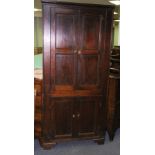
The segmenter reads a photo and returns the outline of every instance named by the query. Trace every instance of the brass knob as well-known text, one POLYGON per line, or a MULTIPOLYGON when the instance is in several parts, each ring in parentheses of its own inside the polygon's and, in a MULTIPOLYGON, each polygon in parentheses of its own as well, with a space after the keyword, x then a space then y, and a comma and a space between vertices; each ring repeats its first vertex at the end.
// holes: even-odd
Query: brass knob
POLYGON ((78 54, 81 54, 81 49, 79 52, 78 50, 78 54))
POLYGON ((75 118, 75 114, 74 113, 72 117, 75 118))
POLYGON ((78 119, 80 116, 79 112, 77 115, 78 119))

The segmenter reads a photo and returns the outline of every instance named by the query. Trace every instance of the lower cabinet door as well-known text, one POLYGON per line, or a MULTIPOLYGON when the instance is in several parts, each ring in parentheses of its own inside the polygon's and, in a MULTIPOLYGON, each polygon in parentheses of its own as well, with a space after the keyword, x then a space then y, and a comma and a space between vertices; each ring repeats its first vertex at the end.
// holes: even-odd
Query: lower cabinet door
POLYGON ((78 136, 80 137, 84 137, 95 136, 97 134, 98 126, 99 109, 99 101, 95 99, 89 98, 79 98, 81 99, 77 99, 78 108, 77 109, 76 114, 78 126, 78 136))
POLYGON ((72 99, 64 99, 58 98, 60 99, 53 99, 52 102, 53 106, 53 110, 51 112, 51 117, 54 117, 52 118, 51 119, 52 127, 55 133, 55 138, 67 138, 72 137, 72 126, 73 110, 74 100, 72 99))
POLYGON ((52 135, 55 135, 52 137, 64 139, 65 138, 74 138, 87 137, 98 136, 101 126, 100 117, 101 115, 100 100, 94 98, 88 97, 82 97, 78 98, 71 99, 61 98, 53 99, 51 100, 50 117, 50 121, 51 131, 52 135))

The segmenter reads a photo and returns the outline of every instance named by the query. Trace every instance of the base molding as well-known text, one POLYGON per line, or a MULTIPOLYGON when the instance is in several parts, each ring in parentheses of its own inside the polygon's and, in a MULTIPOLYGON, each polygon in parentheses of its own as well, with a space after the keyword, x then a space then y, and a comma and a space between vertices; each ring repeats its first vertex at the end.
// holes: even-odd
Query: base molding
POLYGON ((51 139, 43 137, 40 137, 39 140, 40 145, 43 149, 47 150, 51 149, 56 145, 59 143, 64 142, 72 141, 79 140, 77 141, 86 140, 91 140, 98 144, 99 145, 104 144, 105 138, 103 137, 99 138, 101 137, 95 137, 97 138, 93 137, 86 137, 76 138, 72 138, 66 139, 68 138, 64 139, 66 138, 62 139, 51 139))
POLYGON ((98 138, 100 139, 96 139, 93 141, 99 145, 104 144, 105 138, 98 138))
POLYGON ((46 150, 48 150, 54 147, 57 143, 52 141, 53 140, 44 139, 46 138, 43 137, 39 138, 39 142, 41 147, 46 150))
POLYGON ((115 131, 110 131, 111 132, 108 132, 110 142, 111 141, 113 141, 115 135, 115 131))

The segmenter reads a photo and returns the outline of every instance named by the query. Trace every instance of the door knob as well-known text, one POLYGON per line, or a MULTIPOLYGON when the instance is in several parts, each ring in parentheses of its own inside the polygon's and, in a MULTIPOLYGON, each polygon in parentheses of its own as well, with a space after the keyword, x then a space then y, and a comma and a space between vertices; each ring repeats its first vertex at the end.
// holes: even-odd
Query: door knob
POLYGON ((79 49, 78 54, 81 54, 81 50, 80 51, 79 49))
POLYGON ((75 114, 74 113, 72 117, 75 118, 75 114))
POLYGON ((78 119, 80 116, 79 112, 77 115, 78 119))
POLYGON ((75 55, 77 52, 77 50, 74 50, 75 55))

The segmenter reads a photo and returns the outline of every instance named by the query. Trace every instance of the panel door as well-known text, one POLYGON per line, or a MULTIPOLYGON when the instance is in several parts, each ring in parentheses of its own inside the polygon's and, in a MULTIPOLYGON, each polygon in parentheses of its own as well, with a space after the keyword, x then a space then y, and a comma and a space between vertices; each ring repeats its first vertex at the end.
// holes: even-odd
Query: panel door
POLYGON ((85 10, 87 11, 81 10, 80 19, 80 23, 81 34, 79 40, 80 38, 80 44, 78 52, 78 61, 77 59, 78 65, 78 88, 81 89, 89 89, 93 88, 94 89, 98 89, 100 85, 101 67, 100 69, 101 61, 101 53, 103 52, 101 49, 101 33, 103 26, 103 22, 102 22, 104 15, 105 17, 104 13, 91 10, 85 10))
POLYGON ((54 20, 54 24, 51 24, 51 76, 52 88, 55 90, 64 90, 73 89, 75 84, 75 72, 76 64, 75 55, 75 51, 77 48, 77 23, 78 15, 76 10, 64 8, 57 8, 57 7, 52 10, 52 13, 51 20, 54 20))
POLYGON ((51 131, 55 138, 57 138, 62 137, 60 138, 67 137, 71 137, 72 135, 72 126, 73 112, 74 100, 72 99, 56 98, 58 99, 52 99, 51 102, 50 115, 50 119, 49 123, 51 124, 51 131))
POLYGON ((85 98, 77 99, 78 106, 76 114, 77 116, 78 131, 78 135, 79 137, 84 136, 93 136, 97 135, 100 127, 99 120, 100 113, 99 115, 100 110, 99 101, 96 99, 92 99, 91 97, 87 98, 89 97, 85 98))

